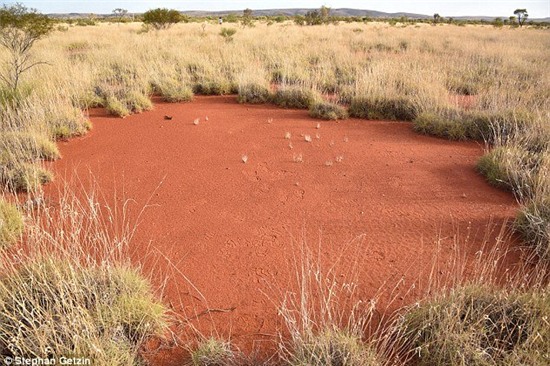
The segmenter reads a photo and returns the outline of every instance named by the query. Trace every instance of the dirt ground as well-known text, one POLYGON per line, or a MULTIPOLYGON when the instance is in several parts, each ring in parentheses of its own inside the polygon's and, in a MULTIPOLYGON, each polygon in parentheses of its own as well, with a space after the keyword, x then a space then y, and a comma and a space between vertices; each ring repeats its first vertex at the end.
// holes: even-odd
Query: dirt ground
MULTIPOLYGON (((295 288, 294 257, 299 264, 301 242, 315 251, 327 268, 338 260, 345 265, 335 267, 335 274, 342 282, 358 280, 358 294, 366 300, 378 297, 380 307, 396 308, 411 302, 426 284, 435 253, 440 251, 441 268, 435 275, 444 277, 457 250, 472 259, 487 238, 495 235, 486 228, 490 222, 498 226, 513 217, 516 206, 511 194, 489 186, 475 170, 475 162, 483 152, 483 144, 468 142, 454 142, 415 134, 410 123, 350 119, 339 122, 313 120, 302 110, 286 110, 268 105, 239 105, 234 96, 196 97, 192 103, 180 104, 156 103, 154 110, 122 119, 109 116, 101 109, 90 112, 94 130, 84 137, 61 143, 62 159, 51 165, 60 179, 46 189, 53 191, 58 183, 77 175, 83 183, 94 177, 105 197, 132 200, 133 220, 145 205, 131 248, 134 261, 143 263, 146 270, 153 270, 157 279, 168 276, 163 296, 176 312, 188 319, 203 333, 229 337, 243 349, 272 348, 278 332, 284 328, 277 312, 282 293, 295 288)), ((156 356, 156 364, 181 364, 181 350, 163 352, 156 356)))

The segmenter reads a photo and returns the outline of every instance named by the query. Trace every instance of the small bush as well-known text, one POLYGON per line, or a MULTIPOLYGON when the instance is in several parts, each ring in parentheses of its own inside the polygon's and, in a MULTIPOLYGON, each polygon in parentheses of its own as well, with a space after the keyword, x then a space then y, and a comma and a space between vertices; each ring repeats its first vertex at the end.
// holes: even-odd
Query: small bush
POLYGON ((550 303, 547 291, 541 290, 525 293, 515 290, 501 290, 494 287, 475 285, 459 287, 409 309, 404 315, 400 327, 404 337, 411 342, 410 349, 419 355, 418 365, 461 365, 466 366, 543 365, 547 363, 550 350, 550 329, 546 320, 550 317, 550 303))
POLYGON ((200 343, 196 349, 191 352, 191 358, 194 366, 220 366, 229 365, 235 359, 235 355, 231 349, 231 345, 227 342, 222 341, 212 337, 200 343))
POLYGON ((384 119, 402 121, 413 121, 417 115, 417 109, 410 99, 402 98, 401 97, 381 99, 374 99, 362 97, 357 97, 352 99, 349 112, 352 117, 362 118, 375 120, 378 119, 384 119))
POLYGON ((312 105, 311 106, 309 111, 309 115, 314 118, 322 119, 327 120, 334 120, 345 119, 349 116, 345 108, 339 105, 331 103, 325 102, 320 102, 312 105))
POLYGON ((226 27, 222 28, 219 34, 223 37, 226 42, 232 42, 233 40, 233 36, 236 34, 237 30, 233 28, 224 28, 226 27))
POLYGON ((320 97, 317 93, 310 89, 305 89, 297 87, 290 88, 286 88, 278 90, 275 94, 273 98, 273 102, 278 105, 285 108, 290 108, 309 109, 311 105, 312 105, 320 100, 320 97))
POLYGON ((14 243, 18 238, 21 234, 23 230, 23 220, 21 215, 16 207, 0 199, 0 248, 6 247, 14 243))
POLYGON ((247 84, 240 86, 239 85, 238 98, 239 103, 261 104, 269 102, 271 97, 271 94, 268 88, 262 85, 256 84, 247 84))

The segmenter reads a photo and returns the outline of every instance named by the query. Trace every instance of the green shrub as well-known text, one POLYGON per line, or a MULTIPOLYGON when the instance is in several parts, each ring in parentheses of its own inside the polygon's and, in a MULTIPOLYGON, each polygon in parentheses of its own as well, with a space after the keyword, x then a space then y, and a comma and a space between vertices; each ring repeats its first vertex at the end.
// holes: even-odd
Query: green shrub
POLYGON ((345 108, 339 105, 331 103, 325 102, 314 103, 314 104, 310 106, 309 115, 314 118, 317 118, 327 120, 334 120, 345 119, 349 116, 345 108))
POLYGON ((236 34, 237 30, 233 28, 224 28, 226 27, 222 28, 219 34, 223 37, 226 42, 230 42, 233 41, 233 36, 236 34))
POLYGON ((197 366, 219 366, 230 365, 235 358, 233 351, 231 349, 231 345, 227 342, 222 341, 212 337, 200 342, 196 349, 191 352, 192 365, 197 366))
POLYGON ((184 19, 183 15, 179 11, 171 9, 163 8, 157 8, 146 11, 142 16, 142 19, 145 25, 152 27, 157 30, 166 29, 170 27, 174 24, 178 23, 184 19))
POLYGON ((258 84, 244 84, 246 85, 239 86, 238 97, 239 104, 240 103, 262 104, 269 102, 271 98, 271 94, 268 88, 262 85, 258 84))
POLYGON ((290 87, 277 90, 277 91, 273 97, 273 101, 275 104, 285 108, 291 108, 308 109, 312 105, 317 102, 321 99, 317 93, 310 89, 305 89, 298 87, 290 87))
POLYGON ((46 258, 24 263, 12 273, 0 279, 0 355, 4 357, 43 357, 47 349, 49 357, 57 357, 75 355, 92 359, 95 365, 112 365, 121 366, 141 364, 138 350, 150 337, 162 337, 167 328, 166 308, 154 299, 149 283, 134 269, 118 265, 91 265, 83 266, 79 263, 46 258))
POLYGON ((398 97, 382 99, 378 98, 377 99, 362 97, 356 97, 352 99, 349 112, 352 117, 362 118, 375 120, 378 119, 383 119, 401 121, 413 121, 417 115, 417 109, 410 99, 398 97))
POLYGON ((501 365, 542 365, 547 364, 550 351, 550 329, 546 320, 550 318, 550 298, 547 290, 539 290, 531 292, 521 292, 517 290, 502 290, 491 286, 470 285, 457 287, 446 294, 440 294, 431 299, 409 309, 403 316, 402 322, 398 327, 405 338, 409 340, 411 352, 418 354, 418 365, 494 366, 501 365))
POLYGON ((0 199, 0 248, 6 247, 14 243, 19 237, 22 233, 23 229, 23 220, 21 215, 15 206, 4 201, 0 199))

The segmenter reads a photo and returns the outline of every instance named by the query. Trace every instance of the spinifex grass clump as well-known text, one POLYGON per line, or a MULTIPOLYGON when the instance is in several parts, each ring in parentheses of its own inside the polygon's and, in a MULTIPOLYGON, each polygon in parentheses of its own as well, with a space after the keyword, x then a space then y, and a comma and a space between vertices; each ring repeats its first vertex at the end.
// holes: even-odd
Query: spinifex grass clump
POLYGON ((276 91, 273 97, 273 102, 278 105, 285 108, 292 108, 307 109, 322 98, 314 91, 310 89, 306 89, 302 87, 286 87, 276 91))
POLYGON ((546 194, 535 195, 535 198, 523 204, 516 220, 515 226, 522 235, 525 240, 533 247, 540 258, 546 262, 550 262, 550 196, 546 194))
POLYGON ((547 323, 550 316, 550 295, 547 288, 524 292, 514 289, 503 290, 493 286, 476 284, 460 286, 445 293, 441 293, 426 301, 409 309, 404 315, 400 326, 404 337, 410 340, 412 349, 418 356, 418 365, 496 366, 501 365, 542 365, 547 364, 550 351, 550 328, 547 323))
POLYGON ((330 365, 355 366, 379 366, 383 365, 373 348, 365 344, 361 338, 362 334, 355 334, 344 329, 337 329, 327 328, 318 331, 301 340, 293 350, 292 354, 289 361, 290 365, 296 366, 315 365, 313 366, 330 365))
POLYGON ((204 78, 195 83, 193 87, 193 93, 200 95, 222 95, 233 94, 238 92, 238 87, 230 80, 226 78, 221 77, 219 78, 204 78))
POLYGON ((349 116, 345 108, 339 105, 333 103, 323 102, 313 104, 310 108, 309 113, 310 117, 328 120, 334 120, 345 119, 349 116))
POLYGON ((22 158, 25 157, 28 161, 43 160, 55 160, 60 157, 56 144, 45 136, 37 133, 25 132, 6 132, 0 136, 0 147, 4 153, 13 153, 17 152, 22 158))
POLYGON ((132 113, 139 113, 152 108, 152 103, 149 97, 149 85, 145 77, 139 73, 136 67, 131 64, 126 64, 118 61, 113 63, 106 69, 104 69, 96 84, 95 93, 104 100, 103 104, 109 113, 117 116, 124 117, 132 113))
POLYGON ((417 108, 410 98, 402 97, 384 98, 354 97, 351 101, 349 112, 352 117, 362 118, 374 120, 377 119, 383 119, 401 121, 411 121, 415 119, 417 115, 417 108))
POLYGON ((162 79, 159 83, 154 85, 155 91, 159 93, 164 101, 170 103, 183 102, 187 102, 192 100, 194 95, 192 88, 182 81, 178 81, 169 79, 162 79))
POLYGON ((74 261, 46 257, 12 268, 0 282, 0 355, 4 357, 57 357, 72 355, 92 358, 97 365, 126 365, 129 360, 136 359, 139 346, 151 336, 162 336, 166 328, 165 308, 153 298, 150 286, 135 269, 112 265, 81 265, 74 261))
POLYGON ((238 102, 242 103, 261 104, 269 102, 271 98, 271 94, 268 88, 262 85, 249 83, 250 84, 240 85, 238 89, 238 102))
POLYGON ((195 349, 191 351, 191 360, 193 366, 228 366, 237 364, 235 354, 231 348, 231 344, 213 337, 211 337, 200 342, 195 349))
MULTIPOLYGON (((336 277, 336 264, 327 271, 323 270, 318 258, 314 259, 309 249, 302 242, 301 247, 301 261, 295 263, 296 290, 286 292, 279 311, 287 333, 291 336, 288 341, 281 341, 279 345, 281 357, 288 365, 297 366, 313 365, 372 366, 384 365, 387 352, 384 342, 380 342, 378 349, 374 346, 376 336, 372 334, 372 339, 364 339, 367 329, 374 330, 374 334, 380 329, 373 322, 376 300, 361 302, 356 295, 357 284, 354 271, 348 272, 349 281, 341 283, 336 277)), ((346 263, 353 268, 357 264, 346 263)))
POLYGON ((0 251, 0 358, 13 357, 35 358, 83 357, 91 359, 94 365, 105 366, 111 365, 122 366, 141 364, 140 348, 149 339, 164 336, 168 326, 167 310, 157 299, 150 283, 141 273, 138 267, 130 265, 127 259, 127 246, 134 230, 127 220, 127 208, 111 209, 97 201, 94 194, 83 194, 84 198, 77 198, 72 192, 61 192, 55 210, 50 207, 38 206, 29 213, 25 239, 26 248, 15 262, 9 252, 0 251))
POLYGON ((21 215, 15 206, 5 201, 0 198, 0 249, 8 246, 14 243, 18 239, 21 234, 23 230, 23 220, 21 215))
POLYGON ((13 192, 32 192, 37 190, 44 184, 52 181, 53 177, 52 173, 48 171, 39 165, 30 163, 13 160, 5 160, 2 164, 2 156, 0 156, 0 185, 13 192))
POLYGON ((55 110, 48 113, 46 123, 48 125, 50 132, 54 139, 67 139, 72 137, 81 136, 87 133, 92 127, 90 120, 83 115, 82 111, 77 108, 68 106, 60 104, 60 107, 55 110))

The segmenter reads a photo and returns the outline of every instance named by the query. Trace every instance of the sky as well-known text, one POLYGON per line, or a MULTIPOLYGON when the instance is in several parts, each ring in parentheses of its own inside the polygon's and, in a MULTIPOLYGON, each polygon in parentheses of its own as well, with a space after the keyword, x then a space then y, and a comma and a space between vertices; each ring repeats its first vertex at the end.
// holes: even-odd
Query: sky
MULTIPOLYGON (((252 1, 248 0, 224 1, 211 0, 193 1, 171 0, 93 0, 89 1, 81 0, 18 0, 29 8, 34 8, 43 13, 93 13, 100 14, 111 13, 114 8, 124 8, 132 12, 143 12, 149 9, 163 7, 180 10, 239 10, 247 8, 253 9, 298 8, 319 8, 322 4, 332 8, 347 8, 364 9, 388 12, 406 12, 430 15, 437 13, 443 16, 495 16, 506 17, 513 15, 513 11, 518 8, 527 8, 530 18, 543 18, 550 17, 550 0, 480 0, 474 1, 466 0, 462 1, 450 0, 391 0, 379 1, 365 0, 361 1, 355 0, 268 0, 252 1)), ((12 0, 0 0, 1 4, 11 4, 17 2, 12 0)))

